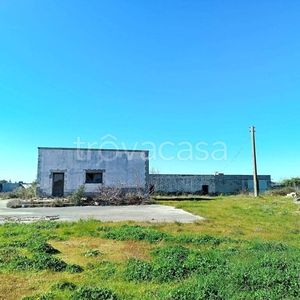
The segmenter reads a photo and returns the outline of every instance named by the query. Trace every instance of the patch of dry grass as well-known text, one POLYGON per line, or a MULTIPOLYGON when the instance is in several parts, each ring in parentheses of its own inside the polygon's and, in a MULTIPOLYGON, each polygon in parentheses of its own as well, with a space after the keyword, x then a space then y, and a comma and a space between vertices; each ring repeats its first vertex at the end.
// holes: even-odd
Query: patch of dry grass
POLYGON ((145 242, 123 241, 108 240, 99 238, 91 237, 75 237, 69 239, 66 241, 50 241, 51 245, 62 253, 59 256, 60 258, 68 263, 73 264, 78 264, 84 266, 88 263, 97 261, 108 260, 116 262, 121 262, 132 257, 136 257, 142 259, 149 259, 149 252, 152 248, 151 244, 145 242), (90 250, 98 250, 100 254, 96 257, 86 257, 82 254, 90 250))

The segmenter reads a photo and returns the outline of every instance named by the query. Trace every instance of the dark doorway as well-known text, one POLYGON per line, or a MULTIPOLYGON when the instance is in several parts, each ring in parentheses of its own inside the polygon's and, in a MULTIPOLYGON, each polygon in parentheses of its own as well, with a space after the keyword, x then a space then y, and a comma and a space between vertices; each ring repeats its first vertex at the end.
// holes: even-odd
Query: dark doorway
POLYGON ((202 191, 203 195, 205 195, 209 194, 209 186, 207 185, 202 185, 202 191))
POLYGON ((154 185, 150 185, 149 190, 149 194, 152 195, 153 194, 155 190, 155 186, 154 185))
POLYGON ((62 197, 64 193, 64 173, 53 173, 53 180, 52 191, 52 195, 55 197, 62 197))

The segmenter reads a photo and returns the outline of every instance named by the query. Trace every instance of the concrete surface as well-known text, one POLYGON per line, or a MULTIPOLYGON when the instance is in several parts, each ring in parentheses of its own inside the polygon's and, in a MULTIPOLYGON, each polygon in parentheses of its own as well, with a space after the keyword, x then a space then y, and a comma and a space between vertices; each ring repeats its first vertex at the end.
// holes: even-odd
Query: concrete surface
POLYGON ((103 221, 124 221, 129 220, 138 221, 161 222, 175 222, 190 223, 197 220, 203 220, 203 218, 192 214, 180 209, 169 206, 157 205, 141 205, 119 206, 94 206, 72 207, 52 207, 30 208, 16 208, 18 209, 7 208, 6 205, 9 200, 0 200, 0 224, 5 222, 5 218, 12 217, 22 218, 52 216, 59 216, 58 221, 77 221, 80 219, 87 219, 91 218, 103 221))

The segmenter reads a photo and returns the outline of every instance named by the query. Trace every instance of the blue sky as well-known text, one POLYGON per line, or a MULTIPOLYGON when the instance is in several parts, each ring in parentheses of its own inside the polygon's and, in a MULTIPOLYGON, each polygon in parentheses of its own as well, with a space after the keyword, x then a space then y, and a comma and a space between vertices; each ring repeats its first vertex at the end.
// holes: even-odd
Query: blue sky
POLYGON ((252 162, 249 126, 254 125, 256 129, 257 162, 259 174, 270 174, 275 181, 288 177, 300 176, 299 165, 300 141, 299 136, 300 82, 300 1, 229 1, 129 0, 73 1, 1 0, 0 5, 0 87, 1 118, 0 179, 31 181, 35 179, 37 166, 37 146, 60 147, 76 147, 77 138, 84 143, 81 147, 108 148, 150 149, 150 165, 161 173, 212 174, 217 170, 228 174, 252 174, 252 162))

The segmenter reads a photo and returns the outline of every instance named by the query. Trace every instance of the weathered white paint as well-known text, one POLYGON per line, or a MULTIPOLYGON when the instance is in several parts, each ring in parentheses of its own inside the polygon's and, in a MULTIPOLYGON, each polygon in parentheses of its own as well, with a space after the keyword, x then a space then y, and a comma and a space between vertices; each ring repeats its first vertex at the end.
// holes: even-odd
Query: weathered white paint
POLYGON ((148 151, 130 150, 117 150, 95 149, 51 148, 38 147, 38 173, 37 177, 38 183, 38 187, 37 191, 40 196, 52 196, 52 174, 58 172, 64 173, 64 194, 66 195, 74 193, 80 185, 84 185, 86 193, 95 193, 103 185, 110 187, 113 186, 120 186, 125 189, 135 189, 137 188, 147 190, 148 174, 149 170, 148 151), (85 182, 86 171, 103 171, 103 184, 86 183, 85 182))

